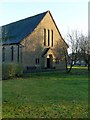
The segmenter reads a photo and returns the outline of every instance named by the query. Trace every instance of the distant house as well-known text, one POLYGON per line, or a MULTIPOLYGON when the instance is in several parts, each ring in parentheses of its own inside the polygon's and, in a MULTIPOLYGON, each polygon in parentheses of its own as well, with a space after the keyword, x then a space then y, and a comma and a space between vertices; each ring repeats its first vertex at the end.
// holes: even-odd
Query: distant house
POLYGON ((51 68, 61 69, 65 69, 65 60, 58 60, 60 62, 56 62, 57 60, 58 58, 56 57, 55 48, 56 44, 59 42, 63 42, 66 47, 66 51, 68 47, 68 46, 62 37, 54 20, 50 12, 51 11, 46 11, 46 12, 30 17, 20 20, 16 22, 11 23, 0 27, 1 32, 0 34, 0 38, 2 41, 2 62, 6 62, 7 63, 11 62, 16 63, 22 63, 25 69, 34 68, 48 68, 53 69, 51 68))

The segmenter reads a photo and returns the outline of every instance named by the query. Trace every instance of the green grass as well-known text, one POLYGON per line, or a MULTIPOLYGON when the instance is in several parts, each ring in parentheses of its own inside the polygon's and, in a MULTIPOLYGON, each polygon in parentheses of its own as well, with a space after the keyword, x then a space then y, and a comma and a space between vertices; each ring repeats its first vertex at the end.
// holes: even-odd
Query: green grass
POLYGON ((3 86, 2 84, 3 90, 3 104, 2 113, 3 118, 48 118, 85 118, 89 116, 87 116, 88 110, 88 73, 85 67, 82 68, 73 68, 72 72, 67 74, 68 73, 62 72, 58 72, 60 71, 55 72, 37 73, 27 74, 22 77, 24 78, 15 78, 11 80, 7 80, 3 81, 3 86))

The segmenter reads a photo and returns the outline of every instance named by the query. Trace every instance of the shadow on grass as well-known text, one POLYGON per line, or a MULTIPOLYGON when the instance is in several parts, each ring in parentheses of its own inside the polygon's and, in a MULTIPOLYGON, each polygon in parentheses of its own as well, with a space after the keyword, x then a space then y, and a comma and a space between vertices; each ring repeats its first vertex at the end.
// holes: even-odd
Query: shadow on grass
POLYGON ((31 73, 25 73, 23 74, 23 78, 35 76, 53 76, 51 77, 56 76, 58 77, 59 75, 59 77, 62 76, 68 76, 72 75, 70 76, 75 75, 84 75, 90 78, 90 71, 88 71, 87 67, 73 67, 70 73, 66 73, 68 72, 64 70, 48 70, 50 71, 47 70, 43 71, 39 71, 31 73))

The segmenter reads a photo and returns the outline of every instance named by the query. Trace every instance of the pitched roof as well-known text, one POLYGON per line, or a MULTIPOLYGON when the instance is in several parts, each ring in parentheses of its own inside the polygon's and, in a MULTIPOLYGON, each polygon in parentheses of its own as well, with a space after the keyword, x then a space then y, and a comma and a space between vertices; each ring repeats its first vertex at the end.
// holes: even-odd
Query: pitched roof
POLYGON ((32 33, 37 26, 46 14, 48 11, 47 11, 45 12, 44 12, 40 14, 27 18, 13 23, 6 25, 0 27, 0 40, 2 40, 2 44, 17 44, 18 43, 28 35, 32 33))

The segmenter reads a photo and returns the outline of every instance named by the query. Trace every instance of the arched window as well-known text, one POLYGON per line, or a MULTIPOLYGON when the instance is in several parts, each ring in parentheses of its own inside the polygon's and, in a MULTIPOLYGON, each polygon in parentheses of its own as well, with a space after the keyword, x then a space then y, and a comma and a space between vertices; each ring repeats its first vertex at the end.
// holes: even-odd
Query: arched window
POLYGON ((52 44, 51 45, 53 48, 53 29, 51 32, 51 38, 52 44))
POLYGON ((18 44, 17 56, 17 60, 19 63, 19 46, 18 44))
POLYGON ((50 30, 48 28, 48 46, 50 46, 50 30))
POLYGON ((3 47, 2 50, 2 60, 4 63, 5 59, 5 47, 3 47))
POLYGON ((14 48, 15 47, 11 46, 11 61, 15 60, 14 59, 14 48))
POLYGON ((44 46, 46 46, 46 29, 44 29, 44 46))

